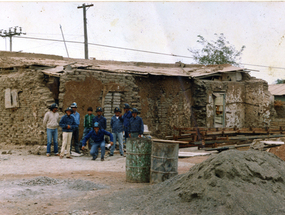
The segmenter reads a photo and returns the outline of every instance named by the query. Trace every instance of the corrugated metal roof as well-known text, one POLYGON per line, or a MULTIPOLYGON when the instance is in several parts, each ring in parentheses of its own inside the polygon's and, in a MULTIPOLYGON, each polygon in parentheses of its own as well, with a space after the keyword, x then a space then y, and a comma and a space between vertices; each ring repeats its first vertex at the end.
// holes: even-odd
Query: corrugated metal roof
POLYGON ((276 84, 272 85, 269 85, 268 88, 270 89, 268 89, 271 94, 273 95, 280 96, 285 95, 285 84, 276 84))

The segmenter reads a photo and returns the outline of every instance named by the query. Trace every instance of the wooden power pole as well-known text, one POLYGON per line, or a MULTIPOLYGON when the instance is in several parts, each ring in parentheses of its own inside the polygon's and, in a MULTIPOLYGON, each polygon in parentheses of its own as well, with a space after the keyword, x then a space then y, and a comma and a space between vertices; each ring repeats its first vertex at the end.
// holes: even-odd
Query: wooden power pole
POLYGON ((19 35, 24 34, 26 33, 22 33, 22 27, 17 28, 19 27, 17 26, 15 27, 10 27, 8 31, 6 30, 1 29, 0 32, 0 36, 3 37, 9 37, 10 39, 10 50, 12 53, 12 37, 15 36, 21 36, 19 35))
POLYGON ((91 7, 95 5, 92 4, 88 5, 82 4, 82 6, 79 6, 76 8, 81 9, 82 7, 83 11, 83 15, 84 31, 84 45, 85 55, 85 59, 86 59, 90 58, 88 56, 88 43, 87 28, 86 10, 87 7, 91 7))

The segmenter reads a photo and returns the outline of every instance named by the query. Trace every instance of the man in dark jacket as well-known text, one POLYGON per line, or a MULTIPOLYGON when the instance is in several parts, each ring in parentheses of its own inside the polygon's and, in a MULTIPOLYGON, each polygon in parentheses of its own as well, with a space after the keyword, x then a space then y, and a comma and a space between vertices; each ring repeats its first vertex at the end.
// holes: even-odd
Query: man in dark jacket
POLYGON ((140 138, 144 131, 144 126, 143 121, 141 117, 137 116, 139 112, 138 111, 136 108, 133 108, 132 113, 132 118, 130 120, 129 133, 129 137, 134 138, 140 138))
POLYGON ((132 117, 132 113, 131 113, 129 104, 125 103, 124 106, 124 111, 123 120, 125 136, 125 143, 126 141, 126 140, 129 136, 129 128, 130 118, 132 117))
POLYGON ((100 126, 100 128, 106 130, 106 118, 102 116, 102 113, 103 111, 101 107, 97 107, 96 112, 97 116, 94 117, 92 121, 93 126, 95 122, 98 122, 100 126))
POLYGON ((74 112, 73 111, 70 106, 65 111, 66 114, 62 117, 59 123, 59 125, 62 129, 62 144, 60 156, 61 160, 63 158, 65 150, 67 149, 67 153, 66 157, 72 159, 72 158, 70 155, 70 147, 72 136, 73 129, 77 127, 74 117, 73 117, 70 115, 74 112))
POLYGON ((102 148, 101 149, 101 161, 104 161, 105 149, 105 144, 104 135, 106 135, 110 136, 110 144, 113 145, 113 135, 109 132, 105 131, 104 129, 100 129, 99 123, 95 121, 94 126, 94 130, 93 130, 86 135, 82 142, 82 150, 86 149, 85 148, 86 142, 90 137, 95 142, 90 144, 92 144, 91 148, 90 153, 93 157, 92 160, 96 160, 96 159, 98 155, 98 147, 102 148))
POLYGON ((110 152, 110 156, 113 156, 116 144, 116 139, 118 138, 119 145, 119 149, 121 156, 124 156, 123 145, 123 119, 122 117, 120 108, 116 107, 114 110, 115 115, 111 118, 111 122, 112 134, 114 139, 114 143, 111 148, 110 152))

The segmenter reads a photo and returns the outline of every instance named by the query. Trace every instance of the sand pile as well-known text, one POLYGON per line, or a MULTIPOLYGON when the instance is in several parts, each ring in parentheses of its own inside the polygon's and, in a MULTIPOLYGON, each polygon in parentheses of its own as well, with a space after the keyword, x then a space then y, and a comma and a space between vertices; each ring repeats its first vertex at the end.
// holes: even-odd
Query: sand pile
POLYGON ((144 196, 139 207, 141 213, 147 213, 154 211, 158 214, 164 213, 169 214, 244 214, 285 214, 285 162, 280 159, 271 153, 253 150, 245 151, 229 150, 212 156, 204 162, 193 167, 188 173, 177 176, 160 184, 153 186, 149 194, 144 196))

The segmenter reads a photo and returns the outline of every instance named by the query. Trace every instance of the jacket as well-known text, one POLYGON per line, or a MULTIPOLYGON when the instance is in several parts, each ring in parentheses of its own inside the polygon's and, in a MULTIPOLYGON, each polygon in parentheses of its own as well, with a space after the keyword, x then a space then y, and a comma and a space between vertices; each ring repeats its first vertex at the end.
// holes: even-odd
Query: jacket
POLYGON ((118 117, 118 119, 115 114, 111 119, 111 123, 110 124, 112 129, 112 133, 116 133, 123 132, 123 121, 124 121, 122 117, 118 117))
POLYGON ((49 129, 57 129, 59 125, 60 117, 59 118, 59 113, 55 112, 57 113, 51 112, 53 111, 49 111, 45 114, 43 122, 44 127, 47 127, 49 129))
POLYGON ((86 141, 90 138, 96 143, 102 143, 100 142, 104 141, 104 135, 106 135, 110 136, 110 141, 113 142, 113 135, 109 132, 102 129, 99 129, 98 133, 97 135, 94 129, 88 133, 84 138, 82 142, 82 146, 85 146, 86 145, 86 141))
POLYGON ((59 125, 62 129, 63 132, 73 132, 73 129, 79 126, 75 123, 75 121, 74 117, 70 116, 72 115, 68 116, 67 114, 65 115, 64 115, 61 119, 59 123, 59 125), (67 127, 69 124, 71 128, 69 129, 67 129, 67 127))
POLYGON ((124 126, 124 130, 127 131, 129 130, 130 118, 132 118, 132 114, 131 111, 127 111, 129 112, 124 113, 123 117, 124 123, 123 121, 124 126))
POLYGON ((92 121, 93 126, 95 122, 98 122, 100 127, 100 129, 106 129, 106 118, 101 115, 100 118, 97 116, 94 117, 92 121))
POLYGON ((79 126, 80 122, 80 114, 77 112, 74 113, 76 114, 73 113, 70 115, 74 117, 75 121, 76 125, 77 123, 77 128, 79 126))
POLYGON ((129 131, 131 133, 140 133, 138 134, 142 135, 144 131, 144 126, 142 118, 138 116, 137 115, 135 119, 133 116, 130 120, 130 124, 128 132, 129 131))
POLYGON ((84 118, 84 128, 93 128, 94 123, 91 122, 93 122, 93 118, 95 117, 93 114, 89 115, 90 114, 86 114, 84 118))

